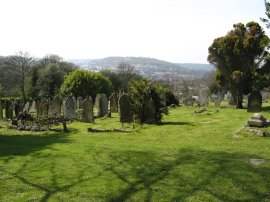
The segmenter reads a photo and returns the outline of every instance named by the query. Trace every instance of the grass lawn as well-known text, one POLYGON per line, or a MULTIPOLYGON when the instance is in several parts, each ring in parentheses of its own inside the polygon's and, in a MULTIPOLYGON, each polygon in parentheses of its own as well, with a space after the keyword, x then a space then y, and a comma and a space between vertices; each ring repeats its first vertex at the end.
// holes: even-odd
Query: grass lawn
MULTIPOLYGON (((170 110, 170 115, 164 118, 164 124, 158 126, 146 125, 131 133, 87 133, 87 127, 112 129, 121 127, 118 115, 113 113, 113 118, 98 120, 93 124, 77 122, 68 125, 70 133, 64 133, 58 130, 47 132, 34 133, 30 132, 19 132, 0 128, 0 201, 156 201, 270 201, 270 138, 256 137, 236 137, 235 135, 252 115, 244 110, 239 110, 228 108, 217 109, 209 107, 209 111, 194 115, 195 108, 179 108, 170 110), (252 165, 249 159, 265 159, 261 165, 252 165)), ((270 108, 265 105, 263 114, 270 119, 270 108)), ((133 127, 126 125, 128 129, 133 127)))

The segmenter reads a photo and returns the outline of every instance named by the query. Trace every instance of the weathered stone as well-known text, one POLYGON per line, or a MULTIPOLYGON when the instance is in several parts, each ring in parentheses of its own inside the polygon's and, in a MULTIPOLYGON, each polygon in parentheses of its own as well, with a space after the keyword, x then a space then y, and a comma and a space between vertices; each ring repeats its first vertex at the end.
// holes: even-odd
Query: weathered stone
POLYGON ((251 119, 249 119, 247 123, 248 125, 248 126, 252 127, 253 126, 258 127, 262 127, 266 125, 267 123, 266 119, 263 115, 259 113, 256 113, 252 115, 251 119))
POLYGON ((76 119, 76 103, 72 97, 68 97, 66 101, 65 102, 64 109, 65 115, 67 119, 76 119))
POLYGON ((98 109, 99 109, 98 113, 98 117, 104 117, 108 115, 108 100, 106 95, 105 94, 101 94, 100 97, 98 105, 99 106, 98 109))
POLYGON ((10 100, 6 100, 5 110, 6 114, 6 119, 12 119, 13 117, 13 101, 10 100))
POLYGON ((49 105, 47 101, 43 100, 40 102, 39 101, 37 113, 38 117, 42 118, 40 117, 43 117, 44 118, 48 116, 48 111, 49 105))
POLYGON ((22 101, 20 100, 15 100, 14 103, 14 107, 15 117, 18 117, 19 113, 22 112, 23 108, 22 110, 23 105, 22 107, 22 101))
POLYGON ((97 94, 95 98, 95 104, 97 115, 98 118, 100 111, 100 104, 101 100, 100 102, 101 96, 100 94, 97 94))
POLYGON ((29 113, 30 103, 28 102, 27 101, 23 109, 23 112, 29 113))
POLYGON ((216 108, 220 108, 220 103, 222 102, 218 99, 214 99, 214 105, 216 108))
POLYGON ((144 100, 143 113, 143 122, 146 123, 150 124, 154 124, 158 123, 156 121, 156 116, 155 118, 156 114, 155 107, 154 103, 152 99, 149 95, 146 95, 144 100))
POLYGON ((209 94, 207 89, 205 88, 204 88, 200 90, 199 95, 199 103, 201 107, 206 107, 208 104, 208 99, 209 95, 208 97, 209 94))
POLYGON ((223 100, 224 96, 222 92, 218 92, 217 95, 217 99, 221 101, 223 100))
POLYGON ((77 109, 82 109, 83 107, 83 98, 82 97, 78 97, 77 100, 77 109))
POLYGON ((32 101, 31 106, 29 110, 29 113, 32 114, 32 115, 37 113, 37 110, 36 101, 32 101))
POLYGON ((186 100, 185 98, 183 102, 187 107, 192 106, 193 108, 194 103, 194 99, 192 98, 186 98, 186 100))
POLYGON ((262 103, 262 97, 259 91, 252 91, 248 97, 248 107, 247 111, 250 112, 259 112, 261 111, 262 103))
POLYGON ((120 115, 120 122, 123 123, 131 123, 133 121, 133 117, 131 107, 131 101, 129 95, 125 94, 124 94, 120 97, 119 101, 120 115))
POLYGON ((90 100, 91 96, 90 98, 88 96, 87 98, 83 100, 82 105, 82 121, 85 122, 89 122, 93 123, 94 122, 93 109, 93 103, 91 98, 90 100))
POLYGON ((61 105, 62 101, 59 97, 55 97, 51 103, 49 107, 49 115, 60 116, 61 114, 61 105))
POLYGON ((114 113, 118 112, 118 98, 116 94, 117 93, 113 93, 110 97, 109 99, 110 103, 110 112, 114 113))

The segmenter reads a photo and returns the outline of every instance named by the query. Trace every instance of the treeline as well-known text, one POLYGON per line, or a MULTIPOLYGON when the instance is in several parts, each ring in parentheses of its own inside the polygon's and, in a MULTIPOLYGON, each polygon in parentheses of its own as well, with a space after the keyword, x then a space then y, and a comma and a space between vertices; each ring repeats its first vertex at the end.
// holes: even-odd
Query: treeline
MULTIPOLYGON (((128 63, 122 62, 117 65, 116 71, 104 70, 98 73, 80 69, 72 63, 65 61, 60 57, 56 55, 48 55, 40 59, 33 58, 30 54, 23 52, 19 52, 17 55, 5 57, 0 57, 0 98, 19 98, 23 100, 34 100, 47 98, 51 100, 55 97, 63 97, 70 96, 80 97, 92 96, 93 98, 99 93, 105 93, 108 97, 113 93, 120 95, 131 91, 131 84, 135 81, 144 83, 146 79, 134 72, 134 66, 128 63)), ((162 85, 156 84, 159 85, 159 92, 165 96, 167 105, 174 104, 179 104, 178 100, 170 90, 162 85)), ((149 82, 149 87, 152 82, 149 82)))
POLYGON ((52 98, 58 93, 64 80, 65 76, 77 68, 75 65, 69 62, 65 61, 60 57, 56 55, 48 55, 43 58, 39 59, 33 57, 28 53, 24 52, 20 52, 16 55, 4 57, 0 57, 0 97, 19 97, 25 100, 28 99, 36 99, 40 97, 52 98))

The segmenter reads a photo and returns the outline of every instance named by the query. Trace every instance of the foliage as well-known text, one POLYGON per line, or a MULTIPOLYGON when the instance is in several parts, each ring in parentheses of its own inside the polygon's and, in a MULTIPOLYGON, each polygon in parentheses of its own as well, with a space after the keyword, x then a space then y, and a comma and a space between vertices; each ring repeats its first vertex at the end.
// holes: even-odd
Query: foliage
POLYGON ((69 74, 65 79, 63 84, 61 87, 61 92, 63 96, 67 96, 69 95, 77 97, 81 96, 82 97, 90 96, 94 97, 99 93, 104 93, 108 96, 111 92, 111 83, 108 78, 107 78, 103 76, 99 73, 97 73, 85 70, 79 70, 77 69, 69 74))
POLYGON ((122 85, 121 81, 122 82, 118 73, 116 72, 111 71, 106 69, 107 70, 103 70, 99 72, 103 75, 103 76, 108 78, 111 82, 112 86, 112 92, 116 92, 117 93, 121 91, 122 89, 122 85))
POLYGON ((144 108, 146 104, 146 99, 150 98, 153 101, 155 110, 154 118, 155 123, 157 124, 161 123, 162 118, 164 113, 166 115, 168 114, 168 110, 166 106, 164 106, 160 96, 162 92, 161 86, 160 86, 156 83, 144 79, 140 80, 135 80, 130 83, 130 91, 132 104, 132 108, 133 112, 138 118, 138 119, 141 123, 145 123, 147 115, 148 114, 145 114, 144 108))
POLYGON ((209 49, 208 61, 216 66, 218 73, 224 81, 218 81, 219 84, 223 85, 224 88, 231 90, 234 99, 236 103, 236 108, 242 108, 243 94, 249 93, 252 89, 256 77, 254 77, 256 71, 268 53, 266 51, 267 46, 269 43, 269 38, 265 34, 265 33, 258 23, 254 22, 250 22, 245 25, 241 23, 235 24, 233 30, 229 31, 227 35, 219 38, 215 39, 209 49))
POLYGON ((166 104, 168 106, 170 106, 172 104, 179 105, 179 99, 169 90, 165 90, 166 104))
POLYGON ((116 68, 118 74, 121 87, 121 88, 123 92, 127 92, 128 88, 128 84, 130 80, 131 82, 132 76, 133 78, 134 72, 135 66, 134 66, 130 64, 125 62, 122 62, 118 64, 116 68))
POLYGON ((270 15, 270 2, 268 2, 265 0, 264 0, 265 4, 266 12, 265 13, 267 18, 261 18, 261 21, 265 23, 267 28, 270 28, 270 21, 269 23, 270 15))
POLYGON ((60 68, 58 64, 48 63, 45 68, 40 70, 40 77, 38 82, 39 90, 39 96, 42 97, 50 98, 52 99, 59 91, 64 80, 65 72, 60 68))

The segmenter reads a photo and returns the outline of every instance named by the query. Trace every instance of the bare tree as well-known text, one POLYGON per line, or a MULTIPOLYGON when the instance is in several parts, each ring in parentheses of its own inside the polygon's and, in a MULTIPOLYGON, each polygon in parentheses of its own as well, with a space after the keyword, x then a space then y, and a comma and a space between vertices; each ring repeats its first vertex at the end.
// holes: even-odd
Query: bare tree
POLYGON ((135 66, 134 66, 130 64, 125 62, 122 62, 118 64, 116 68, 118 73, 121 84, 122 89, 123 91, 127 91, 128 83, 134 75, 134 72, 135 66))
POLYGON ((10 67, 11 67, 10 70, 14 76, 14 77, 19 83, 19 88, 23 99, 26 99, 26 94, 25 89, 26 83, 26 79, 34 62, 34 58, 30 56, 30 54, 26 52, 20 51, 15 56, 11 56, 9 63, 10 67))

